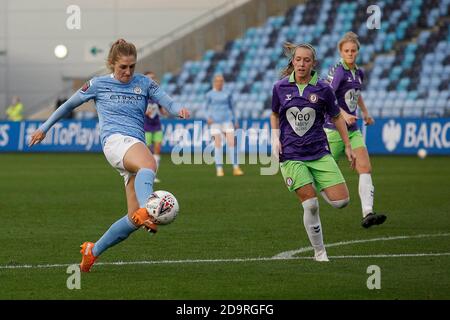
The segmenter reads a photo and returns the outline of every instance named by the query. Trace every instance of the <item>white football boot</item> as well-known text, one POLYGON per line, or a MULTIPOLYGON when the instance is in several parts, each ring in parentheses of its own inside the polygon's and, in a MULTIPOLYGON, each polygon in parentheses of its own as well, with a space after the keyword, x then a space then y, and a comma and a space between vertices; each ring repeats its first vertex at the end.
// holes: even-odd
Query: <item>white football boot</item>
POLYGON ((329 260, 327 256, 326 250, 324 249, 322 250, 316 251, 314 256, 314 260, 320 262, 329 262, 329 260))

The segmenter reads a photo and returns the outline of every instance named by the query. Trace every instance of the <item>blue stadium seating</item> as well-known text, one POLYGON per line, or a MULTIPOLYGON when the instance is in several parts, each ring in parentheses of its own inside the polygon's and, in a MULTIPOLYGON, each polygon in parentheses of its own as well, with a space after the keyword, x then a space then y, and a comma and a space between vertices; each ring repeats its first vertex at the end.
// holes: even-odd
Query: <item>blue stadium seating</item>
POLYGON ((264 25, 247 29, 243 37, 227 43, 224 50, 220 52, 209 50, 204 53, 200 61, 187 61, 178 75, 167 73, 161 78, 161 86, 178 101, 189 107, 192 111, 193 117, 200 118, 204 116, 205 103, 204 95, 211 87, 211 81, 214 74, 222 73, 226 80, 226 87, 234 93, 236 114, 242 118, 267 118, 270 114, 270 103, 273 83, 279 79, 279 71, 287 64, 287 58, 283 54, 282 46, 286 40, 297 43, 308 42, 316 47, 319 59, 319 70, 321 77, 325 77, 329 68, 339 60, 337 44, 341 36, 348 31, 354 31, 360 36, 361 46, 358 63, 365 71, 366 76, 363 97, 374 116, 385 117, 396 115, 403 116, 441 116, 450 113, 449 87, 450 73, 450 27, 446 18, 450 10, 450 0, 407 0, 403 1, 387 0, 377 2, 383 13, 380 29, 368 29, 366 23, 368 16, 366 9, 372 2, 368 0, 344 1, 310 1, 292 8, 283 16, 270 17, 264 25))

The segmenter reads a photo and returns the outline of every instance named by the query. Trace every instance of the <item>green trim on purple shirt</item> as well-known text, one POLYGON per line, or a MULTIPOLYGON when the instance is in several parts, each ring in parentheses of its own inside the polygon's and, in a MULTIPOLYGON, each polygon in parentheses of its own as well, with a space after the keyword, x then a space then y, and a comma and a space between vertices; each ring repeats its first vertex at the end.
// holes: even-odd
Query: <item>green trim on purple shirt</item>
POLYGON ((290 74, 289 81, 290 83, 294 83, 295 82, 299 91, 300 96, 303 96, 303 92, 306 87, 310 84, 311 85, 316 86, 318 81, 318 74, 314 69, 312 72, 312 77, 310 81, 306 84, 300 84, 296 83, 295 76, 295 71, 292 71, 291 76, 290 74))
POLYGON ((350 69, 348 65, 347 65, 343 59, 341 59, 341 61, 342 65, 345 70, 351 71, 352 74, 354 79, 355 79, 356 74, 356 70, 360 69, 359 68, 355 62, 355 67, 352 69, 350 69))

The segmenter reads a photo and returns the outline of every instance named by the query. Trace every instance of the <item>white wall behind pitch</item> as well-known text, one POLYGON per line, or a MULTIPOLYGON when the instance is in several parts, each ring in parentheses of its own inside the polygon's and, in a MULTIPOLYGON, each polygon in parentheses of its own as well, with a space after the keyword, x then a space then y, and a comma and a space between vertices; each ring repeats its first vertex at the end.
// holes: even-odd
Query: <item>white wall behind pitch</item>
POLYGON ((0 119, 5 117, 4 111, 13 95, 20 95, 29 115, 32 111, 31 108, 39 106, 37 104, 57 94, 64 86, 62 78, 84 78, 104 67, 104 62, 111 43, 120 37, 133 42, 139 47, 147 44, 216 7, 222 4, 227 0, 63 0, 0 0, 0 51, 7 50, 6 55, 0 55, 0 119), (78 5, 81 10, 81 30, 69 30, 66 26, 66 21, 69 16, 66 12, 68 5, 78 5), (54 47, 59 44, 65 44, 69 51, 67 58, 61 61, 55 58, 53 53, 54 47), (89 52, 93 45, 103 51, 94 58, 89 52))

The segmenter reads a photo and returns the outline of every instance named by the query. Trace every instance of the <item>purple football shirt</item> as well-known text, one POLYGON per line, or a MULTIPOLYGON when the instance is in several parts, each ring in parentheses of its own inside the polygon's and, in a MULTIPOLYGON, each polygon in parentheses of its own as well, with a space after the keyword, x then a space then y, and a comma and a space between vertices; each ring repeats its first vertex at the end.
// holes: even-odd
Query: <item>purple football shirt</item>
POLYGON ((147 132, 156 132, 162 130, 161 121, 160 122, 159 112, 160 106, 150 101, 149 105, 148 103, 147 111, 148 111, 152 112, 150 116, 144 115, 144 131, 147 132))
POLYGON ((281 162, 288 160, 314 160, 319 159, 325 155, 330 153, 327 138, 323 128, 325 116, 336 117, 340 112, 336 99, 331 88, 327 82, 318 79, 318 73, 314 72, 312 79, 302 90, 295 82, 294 71, 290 77, 286 77, 276 82, 273 88, 272 107, 272 111, 279 114, 280 124, 280 141, 282 149, 282 153, 279 158, 281 162))
MULTIPOLYGON (((330 69, 327 80, 332 88, 338 101, 338 105, 349 114, 356 115, 359 97, 361 92, 364 75, 363 71, 357 67, 353 72, 349 68, 343 61, 341 61, 330 69)), ((327 117, 324 127, 327 128, 337 130, 330 117, 327 117)), ((348 127, 348 131, 355 131, 359 129, 356 121, 354 124, 348 127)))

